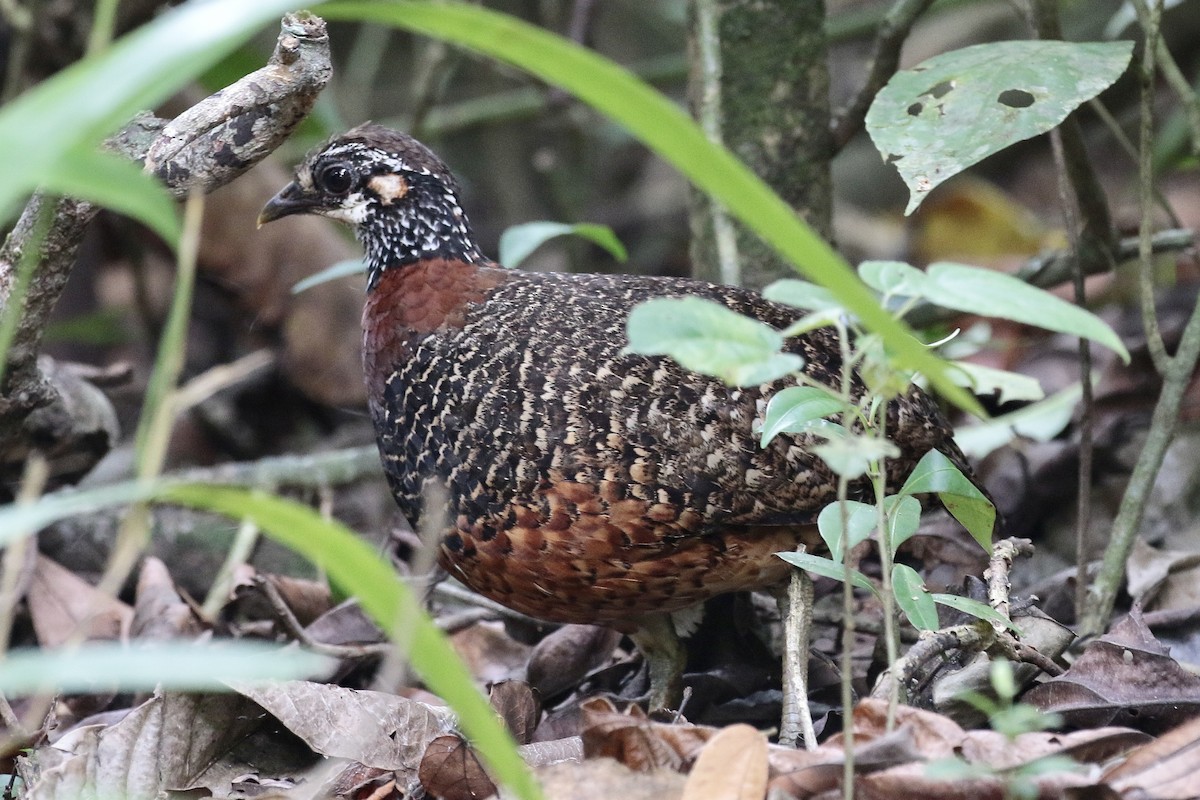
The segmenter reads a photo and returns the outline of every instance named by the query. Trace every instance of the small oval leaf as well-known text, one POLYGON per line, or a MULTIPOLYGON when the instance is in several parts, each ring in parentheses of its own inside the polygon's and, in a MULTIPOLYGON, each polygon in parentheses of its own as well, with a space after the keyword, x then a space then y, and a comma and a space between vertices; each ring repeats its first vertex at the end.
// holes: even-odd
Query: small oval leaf
POLYGON ((988 604, 968 598, 956 595, 943 593, 931 593, 931 596, 936 603, 950 607, 990 623, 995 626, 1008 628, 1019 637, 1021 633, 1020 629, 1014 623, 988 604))
POLYGON ((812 423, 834 414, 842 413, 849 407, 842 399, 823 389, 811 386, 797 386, 784 389, 774 394, 769 400, 762 429, 760 446, 765 447, 779 433, 800 433, 810 428, 812 423))
POLYGON ((906 495, 932 493, 937 495, 947 509, 985 550, 990 550, 996 515, 996 509, 983 493, 941 451, 931 450, 918 463, 898 494, 906 495))
POLYGON ((900 545, 916 533, 920 525, 921 507, 919 501, 909 495, 893 495, 885 498, 884 507, 887 515, 888 537, 888 545, 894 555, 900 545))
POLYGON ((837 501, 829 504, 818 514, 817 523, 819 532, 829 548, 832 559, 836 562, 841 562, 844 547, 852 549, 858 544, 868 538, 875 529, 878 515, 874 505, 851 500, 844 501, 846 515, 843 519, 843 502, 837 501))
MULTIPOLYGON (((844 582, 846 573, 843 565, 828 558, 807 553, 787 552, 775 553, 781 559, 795 566, 813 574, 844 582)), ((879 593, 873 583, 862 573, 857 570, 851 570, 851 581, 854 586, 869 591, 878 598, 879 593)))
POLYGON ((931 631, 939 629, 939 622, 936 607, 933 597, 927 591, 919 574, 909 566, 902 564, 894 564, 892 571, 892 585, 896 603, 914 626, 920 630, 931 631))
POLYGON ((628 352, 650 355, 667 355, 689 370, 716 377, 732 385, 742 386, 768 383, 798 370, 804 362, 798 355, 780 352, 783 342, 783 335, 766 324, 735 312, 713 301, 697 297, 651 299, 636 306, 627 320, 628 352))
POLYGON ((904 262, 884 260, 863 261, 858 268, 858 272, 864 283, 882 294, 891 294, 919 296, 926 275, 920 270, 904 262))
POLYGON ((843 308, 838 300, 829 290, 815 284, 796 279, 781 279, 770 284, 764 288, 762 294, 766 299, 809 311, 823 311, 843 308))

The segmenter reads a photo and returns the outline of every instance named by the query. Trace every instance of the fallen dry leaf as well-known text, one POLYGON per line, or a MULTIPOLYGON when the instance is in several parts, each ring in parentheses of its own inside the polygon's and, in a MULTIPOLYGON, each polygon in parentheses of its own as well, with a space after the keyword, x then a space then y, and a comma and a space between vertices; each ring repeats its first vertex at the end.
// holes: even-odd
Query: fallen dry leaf
POLYGON ((460 736, 453 734, 447 734, 431 740, 420 763, 418 777, 429 795, 445 800, 479 800, 495 795, 496 787, 487 775, 474 752, 460 736))
POLYGON ((1154 637, 1136 610, 1113 626, 1109 633, 1092 642, 1066 673, 1034 687, 1022 698, 1045 712, 1060 713, 1071 728, 1088 728, 1117 724, 1153 733, 1163 732, 1200 713, 1200 679, 1182 667, 1154 637))
POLYGON ((489 701, 493 708, 503 719, 507 728, 519 745, 532 743, 534 733, 537 728, 541 712, 540 704, 529 685, 522 681, 503 681, 489 686, 489 701))
MULTIPOLYGON (((244 741, 249 732, 258 727, 264 715, 250 702, 234 694, 201 695, 169 693, 157 693, 112 726, 91 725, 71 730, 51 747, 40 748, 35 757, 20 759, 19 769, 27 785, 25 800, 75 800, 80 797, 153 797, 167 790, 181 790, 206 785, 205 777, 234 746, 244 741)), ((243 759, 236 767, 244 774, 253 768, 243 759)))
POLYGON ((1200 795, 1200 717, 1197 717, 1135 750, 1121 763, 1108 770, 1104 776, 1105 781, 1125 797, 1135 797, 1150 800, 1192 800, 1200 795))
POLYGON ((547 800, 665 800, 681 800, 685 776, 672 770, 658 769, 647 772, 635 771, 609 758, 596 758, 577 763, 560 763, 536 769, 536 776, 542 785, 543 795, 547 800))
POLYGON ((588 625, 564 625, 543 638, 534 648, 529 658, 526 674, 529 683, 547 703, 553 698, 575 687, 591 672, 609 662, 621 637, 620 633, 608 628, 588 625))
POLYGON ((232 682, 231 687, 269 712, 315 751, 323 755, 350 759, 372 767, 395 770, 415 770, 431 740, 453 729, 454 715, 447 709, 379 692, 354 690, 304 681, 287 681, 269 685, 250 685, 232 682))
POLYGON ((144 559, 138 578, 131 628, 133 635, 138 638, 162 641, 193 638, 203 632, 204 626, 196 616, 192 608, 180 595, 165 564, 159 559, 151 556, 144 559))
POLYGON ((760 800, 766 792, 768 776, 768 745, 765 735, 749 725, 737 724, 722 729, 705 744, 690 772, 683 793, 683 800, 760 800))
POLYGON ((82 631, 88 640, 127 640, 133 613, 129 606, 104 594, 56 562, 39 555, 26 596, 28 608, 39 643, 47 648, 62 645, 82 631))

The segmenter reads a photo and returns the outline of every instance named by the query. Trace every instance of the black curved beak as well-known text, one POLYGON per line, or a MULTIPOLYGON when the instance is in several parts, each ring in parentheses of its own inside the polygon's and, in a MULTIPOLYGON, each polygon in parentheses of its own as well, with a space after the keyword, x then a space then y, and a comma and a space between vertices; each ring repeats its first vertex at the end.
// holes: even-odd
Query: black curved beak
POLYGON ((312 212, 320 206, 320 201, 315 195, 307 194, 296 182, 291 182, 273 197, 262 209, 257 220, 257 227, 289 215, 312 212))

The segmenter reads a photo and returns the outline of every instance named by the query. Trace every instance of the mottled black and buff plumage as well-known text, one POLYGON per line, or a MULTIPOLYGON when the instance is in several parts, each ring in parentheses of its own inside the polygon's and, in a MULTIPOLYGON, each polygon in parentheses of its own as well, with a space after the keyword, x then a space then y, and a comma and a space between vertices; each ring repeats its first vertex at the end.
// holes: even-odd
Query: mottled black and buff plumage
MULTIPOLYGON (((384 467, 399 506, 413 525, 441 529, 439 556, 444 567, 474 590, 532 616, 555 621, 609 624, 629 631, 646 615, 683 608, 721 593, 776 584, 788 569, 773 553, 816 541, 811 525, 820 509, 835 498, 837 479, 811 449, 813 438, 781 434, 764 450, 752 430, 771 393, 793 381, 742 390, 685 370, 669 358, 624 354, 626 318, 634 305, 653 296, 704 296, 780 329, 794 321, 797 312, 746 290, 672 278, 531 273, 501 268, 480 253, 459 203, 454 179, 436 156, 407 135, 367 124, 331 141, 300 165, 295 181, 265 207, 263 221, 298 212, 317 213, 353 224, 366 250, 370 284, 364 316, 364 359, 373 418, 384 467)), ((915 390, 891 405, 887 429, 903 455, 891 462, 894 480, 902 479, 923 454, 937 447, 965 466, 944 419, 928 397, 915 390)), ((824 328, 790 340, 788 347, 803 357, 808 377, 837 386, 840 360, 835 334, 824 328)))

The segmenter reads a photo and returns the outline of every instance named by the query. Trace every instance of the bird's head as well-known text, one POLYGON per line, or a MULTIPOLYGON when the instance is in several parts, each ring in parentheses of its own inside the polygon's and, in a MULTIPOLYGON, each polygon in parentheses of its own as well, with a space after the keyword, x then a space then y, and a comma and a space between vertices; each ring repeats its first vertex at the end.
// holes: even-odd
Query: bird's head
POLYGON ((383 270, 428 258, 444 258, 475 262, 482 258, 458 198, 458 187, 451 173, 431 150, 407 135, 369 122, 336 137, 309 154, 297 168, 294 179, 266 204, 258 219, 260 225, 289 215, 304 213, 321 215, 349 224, 365 247, 368 271, 372 286, 383 270))

